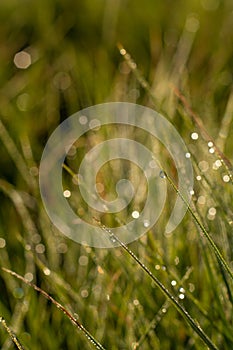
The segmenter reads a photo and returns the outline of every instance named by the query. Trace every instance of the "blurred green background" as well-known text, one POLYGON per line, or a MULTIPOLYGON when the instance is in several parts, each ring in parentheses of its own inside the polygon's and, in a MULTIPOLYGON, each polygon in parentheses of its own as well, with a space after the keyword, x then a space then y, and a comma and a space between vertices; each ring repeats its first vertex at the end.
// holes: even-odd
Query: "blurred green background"
MULTIPOLYGON (((119 248, 107 251, 83 247, 67 239, 52 226, 42 206, 38 186, 38 168, 43 149, 49 136, 59 123, 75 112, 91 105, 112 101, 127 101, 155 108, 171 120, 192 151, 197 165, 201 160, 213 164, 217 158, 209 153, 206 142, 199 138, 195 144, 190 138, 191 133, 197 130, 175 96, 170 84, 178 87, 201 118, 206 128, 222 151, 232 160, 232 118, 233 108, 232 87, 233 55, 233 0, 152 0, 76 0, 34 0, 0 0, 0 170, 0 264, 12 269, 34 281, 78 315, 85 326, 107 349, 204 349, 202 343, 172 306, 164 305, 165 299, 148 278, 119 248), (130 53, 138 68, 150 85, 150 91, 154 96, 153 102, 119 52, 119 43, 130 53), (156 315, 154 328, 147 332, 150 323, 156 315), (135 345, 141 339, 140 348, 135 345)), ((130 246, 176 296, 180 287, 187 289, 187 298, 180 300, 221 349, 233 349, 231 290, 206 244, 200 240, 197 229, 187 216, 172 236, 165 236, 164 231, 170 208, 168 203, 164 216, 149 234, 130 246), (170 285, 174 279, 177 285, 170 285)), ((26 349, 88 349, 92 346, 57 309, 32 290, 5 273, 0 271, 0 313, 19 336, 26 349)), ((232 264, 232 188, 221 180, 225 173, 220 169, 219 173, 212 171, 205 172, 206 182, 195 184, 194 206, 203 220, 214 233, 214 238, 232 264), (208 220, 208 210, 212 207, 217 208, 218 217, 208 220), (200 204, 200 196, 205 198, 204 204, 200 204)), ((0 345, 3 350, 14 348, 4 329, 0 329, 0 345)), ((176 195, 170 191, 172 204, 176 195)), ((201 171, 195 166, 196 176, 201 171)))

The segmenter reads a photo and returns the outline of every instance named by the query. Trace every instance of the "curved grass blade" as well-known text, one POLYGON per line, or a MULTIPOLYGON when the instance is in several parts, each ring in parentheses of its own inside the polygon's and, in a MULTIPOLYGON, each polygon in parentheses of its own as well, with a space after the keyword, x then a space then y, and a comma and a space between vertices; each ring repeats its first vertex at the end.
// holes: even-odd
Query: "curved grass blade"
POLYGON ((36 285, 30 282, 20 275, 13 271, 6 268, 2 267, 2 270, 8 273, 22 281, 26 284, 30 286, 35 290, 41 294, 53 304, 67 316, 73 324, 79 328, 83 333, 91 344, 95 346, 96 349, 105 350, 106 350, 91 334, 68 310, 45 291, 36 285))

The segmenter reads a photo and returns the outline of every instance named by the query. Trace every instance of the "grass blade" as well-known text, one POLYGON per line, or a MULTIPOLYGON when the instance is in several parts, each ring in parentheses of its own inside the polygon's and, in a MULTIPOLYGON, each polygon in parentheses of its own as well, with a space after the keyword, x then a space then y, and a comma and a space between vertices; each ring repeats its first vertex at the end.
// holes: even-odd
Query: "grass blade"
POLYGON ((230 268, 219 249, 204 226, 202 223, 195 214, 182 194, 176 186, 172 179, 164 172, 165 176, 170 184, 183 201, 187 206, 187 209, 193 218, 195 222, 202 232, 206 238, 210 245, 217 259, 222 265, 232 280, 233 282, 233 273, 230 268))
POLYGON ((126 251, 128 255, 130 255, 133 259, 146 273, 153 281, 161 291, 169 300, 175 307, 178 311, 185 319, 192 328, 199 336, 208 347, 212 350, 218 350, 218 348, 217 347, 205 333, 202 329, 194 320, 190 315, 184 308, 176 299, 170 292, 160 281, 149 269, 144 263, 142 263, 140 259, 124 244, 117 236, 113 234, 111 230, 107 228, 100 222, 96 219, 95 219, 99 224, 102 229, 109 234, 109 238, 118 242, 122 248, 126 251))
POLYGON ((3 326, 9 335, 12 340, 12 341, 19 350, 24 350, 24 347, 23 346, 18 339, 14 333, 7 324, 4 318, 2 317, 0 317, 0 322, 3 326))
POLYGON ((8 273, 22 281, 26 284, 30 286, 50 301, 69 318, 71 322, 79 328, 87 338, 90 343, 95 346, 96 349, 105 350, 105 349, 89 332, 69 311, 62 305, 58 302, 51 296, 45 291, 36 285, 30 282, 26 279, 20 275, 13 271, 2 267, 2 270, 8 273))

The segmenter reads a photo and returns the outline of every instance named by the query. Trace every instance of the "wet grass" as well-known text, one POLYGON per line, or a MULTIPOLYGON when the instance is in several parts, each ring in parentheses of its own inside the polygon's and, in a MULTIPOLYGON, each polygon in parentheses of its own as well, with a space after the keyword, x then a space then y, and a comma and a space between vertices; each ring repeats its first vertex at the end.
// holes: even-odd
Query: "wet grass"
MULTIPOLYGON (((16 275, 0 270, 0 345, 3 350, 16 348, 33 349, 92 349, 94 343, 106 349, 157 349, 170 350, 214 348, 219 350, 233 348, 232 315, 233 290, 232 285, 233 256, 232 119, 233 115, 232 78, 233 7, 231 1, 208 0, 181 2, 160 2, 144 1, 143 8, 139 1, 48 1, 21 2, 3 0, 0 6, 1 32, 0 79, 1 94, 0 135, 1 174, 0 183, 0 265, 16 275), (177 174, 173 161, 164 147, 143 133, 130 129, 127 136, 136 139, 152 149, 169 178, 160 180, 167 182, 167 201, 160 219, 148 233, 127 247, 121 246, 114 249, 97 249, 80 245, 63 236, 51 223, 42 204, 38 184, 38 169, 43 149, 50 134, 59 123, 75 112, 91 105, 110 101, 125 101, 147 106, 163 114, 176 128, 184 140, 190 153, 194 171, 194 190, 189 210, 180 225, 170 235, 165 232, 166 225, 177 196, 177 174), (14 62, 15 54, 23 50, 30 55, 31 63, 26 69, 17 68, 14 62), (186 310, 192 321, 187 323, 180 310, 186 310), (165 295, 158 287, 157 281, 166 289, 165 295), (72 317, 81 327, 71 323, 72 317), (92 343, 85 335, 91 336, 92 343)), ((76 193, 73 173, 87 150, 103 140, 125 130, 111 127, 85 135, 75 146, 75 156, 67 157, 64 172, 64 185, 72 191, 70 203, 85 219, 92 221, 96 213, 88 209, 76 193)), ((98 177, 105 189, 104 197, 114 192, 114 185, 126 172, 134 185, 140 190, 133 204, 139 209, 143 204, 146 192, 142 173, 133 165, 112 162, 98 177)), ((113 227, 129 219, 132 206, 119 216, 103 216, 94 224, 113 227)))

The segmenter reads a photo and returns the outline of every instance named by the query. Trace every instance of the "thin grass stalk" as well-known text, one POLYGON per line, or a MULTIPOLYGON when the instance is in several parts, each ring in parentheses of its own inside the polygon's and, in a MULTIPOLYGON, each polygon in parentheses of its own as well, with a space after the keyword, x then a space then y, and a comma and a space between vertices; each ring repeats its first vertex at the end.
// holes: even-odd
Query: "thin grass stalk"
MULTIPOLYGON (((230 161, 223 153, 216 144, 213 138, 209 135, 204 126, 201 119, 199 117, 192 109, 185 97, 175 85, 169 84, 172 88, 174 93, 179 99, 182 103, 188 113, 191 117, 193 121, 198 128, 204 140, 208 142, 211 141, 216 152, 223 164, 230 178, 232 185, 233 183, 233 167, 230 161)), ((136 64, 129 54, 125 49, 122 44, 118 43, 118 48, 120 53, 124 58, 129 67, 142 87, 143 87, 150 97, 155 106, 158 104, 156 99, 149 84, 138 69, 136 64)))
POLYGON ((190 315, 171 293, 150 270, 124 243, 109 229, 98 220, 94 218, 98 223, 103 230, 109 234, 109 238, 120 245, 128 255, 130 255, 133 259, 146 273, 153 281, 161 291, 170 301, 174 305, 177 310, 184 318, 192 328, 199 336, 208 347, 212 350, 218 350, 218 348, 205 333, 200 326, 194 320, 190 315))
POLYGON ((177 87, 172 85, 172 86, 174 93, 182 103, 184 107, 188 113, 191 117, 194 123, 199 130, 203 139, 207 142, 211 141, 213 144, 213 148, 215 149, 216 153, 223 164, 231 180, 232 185, 233 183, 233 175, 232 173, 233 167, 229 159, 227 158, 216 144, 214 140, 209 134, 205 128, 202 121, 198 115, 193 110, 185 97, 180 91, 177 87))
POLYGON ((18 339, 14 332, 13 332, 7 324, 4 318, 2 317, 0 317, 0 322, 3 326, 9 335, 12 341, 19 350, 23 350, 25 349, 21 343, 18 339))
POLYGON ((117 46, 121 55, 122 55, 129 67, 133 73, 137 80, 140 84, 145 90, 148 94, 153 102, 153 103, 156 107, 158 104, 156 99, 153 93, 152 94, 151 88, 149 84, 138 69, 136 64, 129 54, 125 49, 121 43, 118 43, 117 46))
POLYGON ((230 268, 220 251, 208 232, 205 227, 198 218, 183 195, 180 191, 176 186, 172 179, 164 172, 165 177, 168 181, 169 183, 182 200, 186 205, 189 212, 193 218, 195 222, 202 232, 206 238, 210 245, 216 257, 228 274, 232 280, 233 282, 233 273, 230 268))
POLYGON ((15 164, 19 171, 22 177, 28 185, 29 187, 34 189, 36 185, 35 179, 29 174, 28 168, 24 159, 21 154, 17 148, 15 143, 9 134, 7 130, 4 125, 0 118, 0 138, 2 142, 7 150, 11 158, 15 164))
POLYGON ((136 350, 140 348, 148 336, 151 331, 154 330, 162 319, 165 314, 164 310, 166 310, 166 313, 170 305, 169 301, 167 299, 160 308, 159 310, 152 320, 149 324, 145 331, 137 342, 135 342, 133 346, 133 350, 136 350))
POLYGON ((95 346, 96 349, 105 350, 106 350, 94 337, 74 316, 62 305, 58 302, 51 296, 45 291, 36 285, 15 272, 6 268, 2 267, 2 270, 10 274, 23 282, 31 287, 42 295, 47 299, 66 315, 74 325, 78 327, 86 337, 91 344, 95 346))
MULTIPOLYGON (((135 344, 133 348, 133 350, 135 350, 139 348, 143 343, 148 336, 150 331, 156 328, 159 323, 165 314, 166 314, 169 307, 171 305, 168 300, 166 300, 161 307, 148 326, 146 330, 135 344)), ((182 278, 182 279, 178 281, 178 287, 182 286, 184 282, 184 281, 188 279, 193 269, 191 268, 188 269, 188 270, 182 278)))

